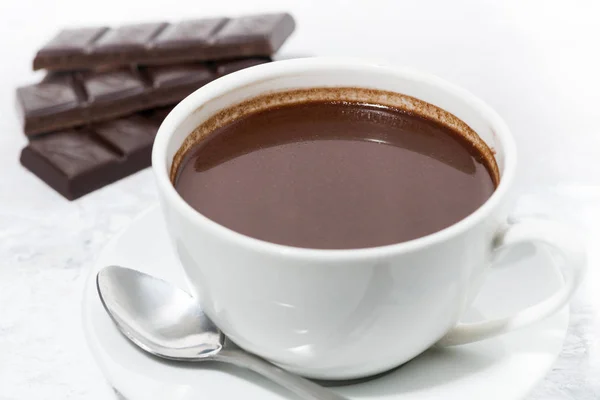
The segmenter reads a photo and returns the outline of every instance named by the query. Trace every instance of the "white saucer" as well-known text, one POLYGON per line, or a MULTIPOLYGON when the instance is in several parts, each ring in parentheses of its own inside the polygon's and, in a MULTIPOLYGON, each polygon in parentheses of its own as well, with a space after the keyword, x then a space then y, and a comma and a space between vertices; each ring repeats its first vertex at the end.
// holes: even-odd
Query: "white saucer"
MULTIPOLYGON (((158 208, 153 208, 144 214, 106 247, 86 284, 83 308, 84 331, 93 355, 110 384, 128 400, 239 399, 281 400, 295 398, 286 391, 249 372, 218 364, 185 364, 167 363, 144 354, 122 337, 105 312, 98 298, 95 283, 95 272, 103 266, 114 264, 131 267, 167 280, 186 288, 186 282, 168 240, 165 226, 158 208)), ((568 311, 564 310, 559 314, 530 328, 478 343, 443 350, 433 349, 385 376, 363 383, 333 389, 352 399, 429 400, 510 400, 523 399, 539 380, 543 378, 560 352, 568 323, 568 311)), ((514 254, 491 273, 466 321, 505 315, 512 311, 535 302, 551 293, 562 282, 559 273, 546 265, 553 262, 548 252, 523 248, 520 255, 514 254)))

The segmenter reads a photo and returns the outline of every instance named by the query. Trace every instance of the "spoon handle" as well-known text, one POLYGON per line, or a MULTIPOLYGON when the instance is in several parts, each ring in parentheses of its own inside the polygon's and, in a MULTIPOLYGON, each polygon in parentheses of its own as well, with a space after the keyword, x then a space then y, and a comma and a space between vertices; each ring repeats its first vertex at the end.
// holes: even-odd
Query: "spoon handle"
POLYGON ((307 379, 291 373, 259 357, 241 350, 222 349, 213 360, 228 363, 251 370, 293 392, 305 400, 348 400, 348 399, 307 379))

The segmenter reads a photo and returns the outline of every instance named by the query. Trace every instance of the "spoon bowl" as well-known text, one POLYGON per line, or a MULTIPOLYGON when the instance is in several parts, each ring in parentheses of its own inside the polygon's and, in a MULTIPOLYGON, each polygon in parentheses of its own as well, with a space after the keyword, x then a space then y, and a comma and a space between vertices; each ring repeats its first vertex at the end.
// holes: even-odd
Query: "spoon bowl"
POLYGON ((255 355, 248 353, 234 345, 225 346, 226 338, 211 320, 204 313, 198 301, 184 291, 165 281, 132 269, 115 266, 108 266, 99 271, 96 278, 97 289, 103 306, 123 335, 140 348, 153 355, 167 359, 181 361, 215 361, 228 363, 251 370, 290 390, 306 400, 345 400, 342 396, 302 377, 293 374, 255 355))
POLYGON ((198 361, 196 359, 213 355, 222 349, 225 337, 209 318, 205 315, 196 300, 186 292, 175 288, 169 283, 131 269, 114 266, 110 266, 103 269, 98 273, 96 282, 102 303, 110 316, 121 331, 127 338, 146 351, 160 357, 175 360, 198 361))

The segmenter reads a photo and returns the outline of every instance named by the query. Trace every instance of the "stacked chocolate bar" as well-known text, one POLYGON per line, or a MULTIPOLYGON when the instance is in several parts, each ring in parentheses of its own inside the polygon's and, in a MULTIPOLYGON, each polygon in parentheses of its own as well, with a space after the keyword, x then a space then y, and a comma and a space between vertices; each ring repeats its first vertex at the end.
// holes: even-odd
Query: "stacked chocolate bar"
POLYGON ((110 28, 102 27, 63 30, 38 51, 33 63, 33 69, 47 69, 47 75, 38 83, 18 88, 17 97, 22 114, 24 130, 30 142, 22 151, 20 163, 65 197, 72 200, 149 166, 152 144, 158 127, 172 106, 201 86, 219 77, 244 68, 268 62, 294 30, 295 22, 288 13, 227 18, 213 18, 170 23, 147 23, 110 28))

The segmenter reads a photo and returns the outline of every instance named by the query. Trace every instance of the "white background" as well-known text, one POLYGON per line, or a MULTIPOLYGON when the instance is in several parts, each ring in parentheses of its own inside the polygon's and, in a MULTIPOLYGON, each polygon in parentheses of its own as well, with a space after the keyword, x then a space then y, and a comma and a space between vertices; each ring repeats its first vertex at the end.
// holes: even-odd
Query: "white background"
MULTIPOLYGON (((264 11, 291 11, 298 22, 297 30, 281 51, 282 56, 333 55, 368 57, 420 68, 463 86, 485 100, 504 117, 516 137, 520 155, 519 187, 522 195, 517 212, 547 214, 579 226, 589 243, 600 244, 600 2, 592 0, 538 1, 445 1, 358 1, 176 0, 164 1, 104 0, 100 1, 66 0, 3 0, 0 6, 0 239, 0 399, 113 399, 86 350, 80 327, 80 293, 86 273, 108 239, 156 199, 149 169, 74 202, 67 202, 18 165, 18 153, 26 143, 14 105, 14 87, 36 81, 42 75, 31 72, 31 62, 37 48, 63 26, 180 19, 217 15, 232 15, 264 11)), ((533 393, 530 399, 600 399, 600 290, 599 251, 590 251, 590 275, 572 307, 571 329, 562 356, 546 380, 533 393)))

